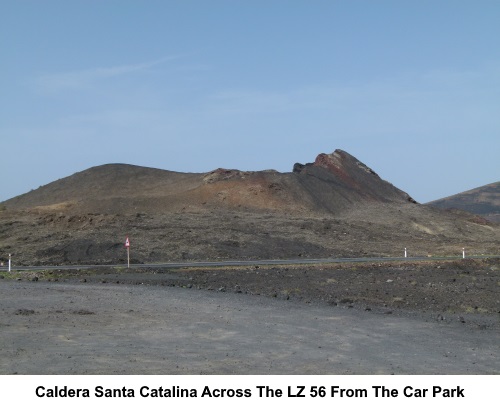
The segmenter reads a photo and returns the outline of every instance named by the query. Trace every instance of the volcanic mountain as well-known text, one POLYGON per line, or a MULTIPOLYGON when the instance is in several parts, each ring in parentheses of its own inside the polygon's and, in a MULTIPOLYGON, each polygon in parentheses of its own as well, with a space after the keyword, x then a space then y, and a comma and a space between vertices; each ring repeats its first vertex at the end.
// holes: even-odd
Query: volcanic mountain
POLYGON ((455 195, 430 202, 427 204, 444 209, 458 209, 482 216, 491 221, 500 222, 500 182, 490 184, 470 190, 455 195))
POLYGON ((498 248, 499 228, 472 214, 448 212, 416 203, 410 196, 379 177, 374 171, 345 151, 337 150, 330 154, 319 154, 313 163, 295 164, 292 172, 280 173, 273 170, 251 172, 232 169, 217 169, 207 173, 184 173, 120 164, 103 165, 80 172, 4 202, 0 211, 0 261, 11 253, 18 264, 89 263, 117 263, 125 261, 123 243, 127 234, 130 238, 133 262, 252 258, 337 257, 400 255, 407 246, 411 255, 446 254, 460 254, 464 245, 474 253, 489 253, 498 248))
POLYGON ((292 173, 280 173, 273 170, 252 172, 220 168, 208 173, 184 173, 120 164, 111 164, 95 167, 54 182, 29 193, 14 198, 3 203, 9 209, 59 209, 63 206, 74 211, 112 214, 138 212, 159 213, 183 210, 216 209, 266 211, 339 213, 357 204, 369 202, 414 202, 408 195, 382 179, 371 169, 346 152, 337 150, 331 154, 320 154, 313 163, 304 164, 296 163, 292 173))

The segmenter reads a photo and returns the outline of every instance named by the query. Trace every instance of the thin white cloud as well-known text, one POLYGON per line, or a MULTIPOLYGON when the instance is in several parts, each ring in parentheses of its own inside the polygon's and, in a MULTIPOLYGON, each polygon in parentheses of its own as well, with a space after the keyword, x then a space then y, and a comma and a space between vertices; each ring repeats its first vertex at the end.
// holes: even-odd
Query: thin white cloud
POLYGON ((84 89, 99 81, 107 79, 130 74, 147 70, 157 65, 180 58, 182 56, 171 56, 156 60, 142 63, 107 67, 99 67, 82 70, 42 75, 35 80, 38 88, 46 92, 56 92, 70 90, 77 90, 84 89))

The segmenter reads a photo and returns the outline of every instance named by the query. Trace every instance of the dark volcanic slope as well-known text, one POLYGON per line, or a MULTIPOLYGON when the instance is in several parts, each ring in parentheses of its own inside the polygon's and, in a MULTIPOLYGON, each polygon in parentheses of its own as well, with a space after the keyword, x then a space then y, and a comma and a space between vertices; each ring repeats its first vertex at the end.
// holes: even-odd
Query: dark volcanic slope
POLYGON ((492 221, 500 222, 500 182, 490 184, 460 193, 455 195, 430 202, 427 204, 429 205, 444 209, 458 209, 470 212, 484 217, 492 221))
POLYGON ((208 173, 181 173, 121 164, 113 164, 95 167, 54 182, 28 193, 7 201, 3 204, 9 209, 50 208, 60 209, 64 207, 87 213, 164 212, 174 212, 181 209, 196 210, 210 208, 221 208, 235 210, 266 210, 289 212, 323 212, 338 213, 356 204, 368 202, 402 202, 413 201, 408 195, 382 179, 372 170, 344 151, 338 150, 331 154, 320 154, 314 163, 304 165, 295 164, 293 173, 279 173, 275 171, 245 172, 237 170, 218 169, 208 173))

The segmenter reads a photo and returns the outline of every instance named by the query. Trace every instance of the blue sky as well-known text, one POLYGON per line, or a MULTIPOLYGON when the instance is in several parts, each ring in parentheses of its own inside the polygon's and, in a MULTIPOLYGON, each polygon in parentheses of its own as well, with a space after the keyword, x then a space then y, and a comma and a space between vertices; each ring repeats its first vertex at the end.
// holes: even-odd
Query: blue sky
POLYGON ((176 171, 205 172, 220 167, 248 170, 274 169, 289 172, 295 162, 312 162, 319 153, 343 149, 360 159, 383 177, 422 203, 500 180, 500 1, 403 1, 349 0, 311 1, 219 1, 215 0, 111 1, 53 1, 1 0, 0 5, 0 127, 2 156, 0 160, 0 202, 92 166, 108 163, 128 163, 176 171))

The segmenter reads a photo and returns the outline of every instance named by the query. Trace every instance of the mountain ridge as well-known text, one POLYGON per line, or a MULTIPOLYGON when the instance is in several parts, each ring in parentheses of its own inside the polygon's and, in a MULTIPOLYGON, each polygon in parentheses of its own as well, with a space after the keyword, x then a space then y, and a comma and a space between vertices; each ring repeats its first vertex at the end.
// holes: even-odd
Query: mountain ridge
POLYGON ((332 154, 319 154, 314 163, 302 164, 296 163, 291 172, 281 173, 273 170, 257 171, 246 171, 219 168, 207 173, 185 173, 125 164, 109 164, 93 167, 48 184, 30 192, 3 202, 8 209, 60 206, 60 204, 98 212, 114 212, 128 209, 122 205, 127 200, 135 199, 142 210, 155 212, 185 209, 201 209, 205 206, 238 209, 310 211, 340 212, 351 204, 367 202, 414 201, 410 196, 379 177, 376 173, 351 155, 341 150, 336 150, 332 154))

